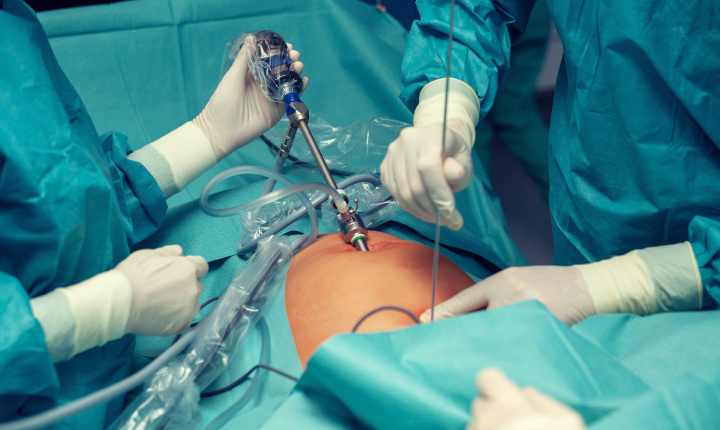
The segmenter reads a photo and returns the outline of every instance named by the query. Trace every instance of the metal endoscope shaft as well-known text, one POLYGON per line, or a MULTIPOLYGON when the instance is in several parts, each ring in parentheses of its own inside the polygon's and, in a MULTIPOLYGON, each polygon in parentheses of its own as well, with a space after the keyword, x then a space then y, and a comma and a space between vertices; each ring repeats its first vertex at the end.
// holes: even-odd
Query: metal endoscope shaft
POLYGON ((354 245, 358 250, 359 251, 369 251, 369 250, 366 243, 364 239, 357 239, 354 244, 354 245))
POLYGON ((314 138, 311 133, 306 121, 302 120, 297 122, 300 129, 317 164, 326 183, 332 187, 338 189, 333 177, 326 164, 314 138))

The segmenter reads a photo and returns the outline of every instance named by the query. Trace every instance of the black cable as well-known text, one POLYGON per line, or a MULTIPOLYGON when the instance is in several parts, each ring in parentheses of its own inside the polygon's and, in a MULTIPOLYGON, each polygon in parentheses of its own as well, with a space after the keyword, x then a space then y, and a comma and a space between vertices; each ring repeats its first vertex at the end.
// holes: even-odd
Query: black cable
MULTIPOLYGON (((216 301, 218 300, 220 296, 216 296, 206 301, 201 305, 199 310, 201 310, 211 303, 216 301)), ((175 337, 171 345, 173 345, 179 340, 183 333, 178 333, 175 337)), ((190 329, 198 324, 198 322, 190 324, 190 329)))
MULTIPOLYGON (((299 159, 288 153, 288 159, 297 165, 312 169, 318 169, 317 165, 312 163, 306 162, 299 159)), ((267 138, 263 135, 261 135, 260 138, 271 150, 278 152, 280 151, 280 148, 267 138)), ((333 175, 346 176, 351 176, 356 173, 329 168, 329 170, 333 175)))
POLYGON ((355 333, 361 324, 368 318, 376 313, 387 310, 393 310, 398 311, 404 313, 410 317, 419 326, 420 322, 414 314, 408 310, 400 307, 394 306, 384 306, 373 310, 363 316, 355 325, 351 331, 351 333, 355 333))
POLYGON ((246 381, 249 377, 251 373, 260 368, 272 371, 286 378, 296 382, 298 381, 298 378, 279 370, 269 366, 261 364, 258 364, 250 369, 250 370, 228 386, 215 390, 207 392, 201 393, 201 398, 205 398, 217 395, 222 394, 231 390, 246 381))

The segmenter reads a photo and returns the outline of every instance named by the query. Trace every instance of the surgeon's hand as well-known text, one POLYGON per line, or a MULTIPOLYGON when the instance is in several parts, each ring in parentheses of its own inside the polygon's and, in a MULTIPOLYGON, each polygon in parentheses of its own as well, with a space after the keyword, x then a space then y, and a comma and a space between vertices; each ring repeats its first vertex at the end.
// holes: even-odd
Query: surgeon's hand
MULTIPOLYGON (((596 308, 585 279, 577 267, 547 266, 509 267, 508 268, 464 290, 435 308, 435 320, 442 319, 481 309, 489 310, 524 301, 537 300, 547 307, 550 312, 569 326, 596 314, 596 308)), ((430 311, 429 309, 420 316, 421 322, 430 322, 430 311)))
POLYGON ((423 220, 432 223, 436 222, 437 212, 440 211, 442 224, 456 230, 462 227, 463 219, 455 205, 454 193, 465 189, 471 182, 474 175, 471 152, 471 143, 462 141, 462 137, 454 131, 452 121, 449 121, 446 137, 445 158, 442 157, 442 124, 410 127, 403 130, 398 139, 392 142, 380 167, 382 182, 390 193, 406 211, 423 220))
MULTIPOLYGON (((245 43, 241 49, 231 67, 225 75, 208 103, 201 113, 193 120, 194 124, 202 130, 210 141, 218 161, 224 158, 230 153, 253 141, 274 126, 283 117, 285 105, 268 100, 251 74, 248 68, 249 44, 245 43)), ((291 59, 296 70, 300 75, 304 68, 303 63, 299 61, 300 53, 292 49, 292 45, 288 44, 291 59)), ((308 78, 304 78, 304 86, 307 86, 308 78)))
POLYGON ((520 388, 510 380, 498 369, 489 368, 481 371, 476 380, 477 387, 481 395, 472 403, 472 421, 467 425, 467 430, 582 430, 586 429, 583 419, 578 413, 548 396, 539 392, 532 387, 520 388))
POLYGON ((132 304, 125 332, 146 336, 166 336, 186 330, 199 310, 198 298, 203 290, 203 283, 199 278, 208 273, 208 264, 201 256, 183 256, 183 249, 176 244, 153 250, 142 250, 134 252, 127 258, 117 265, 116 269, 123 273, 129 280, 132 290, 132 304))

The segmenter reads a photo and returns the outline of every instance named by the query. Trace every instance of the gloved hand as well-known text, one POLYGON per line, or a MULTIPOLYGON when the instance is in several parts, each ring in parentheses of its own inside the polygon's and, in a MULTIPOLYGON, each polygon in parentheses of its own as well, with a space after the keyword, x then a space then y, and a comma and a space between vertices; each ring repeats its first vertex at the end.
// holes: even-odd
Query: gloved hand
MULTIPOLYGON (((156 180, 166 199, 177 193, 232 152, 253 141, 276 124, 284 113, 284 105, 268 100, 249 71, 248 64, 249 45, 245 43, 202 112, 193 120, 155 141, 128 155, 128 159, 142 164, 156 180)), ((291 59, 297 72, 302 73, 304 66, 299 60, 300 54, 292 49, 292 45, 288 44, 291 59)), ((304 87, 309 81, 304 77, 304 87)))
POLYGON ((539 392, 532 387, 520 388, 505 376, 499 369, 489 368, 480 372, 475 382, 481 395, 472 404, 472 420, 465 429, 470 430, 581 430, 586 429, 583 419, 578 413, 548 396, 539 392))
MULTIPOLYGON (((466 289, 435 307, 435 320, 442 319, 481 309, 489 310, 511 304, 529 300, 537 300, 547 307, 550 312, 567 324, 571 325, 595 314, 595 306, 584 278, 576 267, 546 266, 530 266, 526 267, 510 267, 466 289)), ((430 310, 426 310, 420 317, 421 322, 430 322, 430 310)))
POLYGON ((134 252, 127 258, 117 265, 116 269, 124 274, 130 282, 132 290, 132 302, 125 332, 146 336, 166 336, 186 330, 199 310, 198 298, 203 290, 203 283, 199 278, 208 273, 208 264, 201 256, 182 256, 182 248, 176 244, 153 250, 142 250, 134 252))
MULTIPOLYGON (((624 255, 588 264, 564 267, 560 266, 536 266, 507 268, 465 290, 435 307, 435 319, 442 319, 481 309, 492 309, 527 300, 537 300, 544 304, 550 312, 567 324, 571 325, 598 313, 631 313, 639 315, 647 315, 657 312, 702 309, 703 285, 692 248, 689 242, 678 244, 647 248, 630 252, 624 255)), ((430 322, 430 310, 426 310, 420 317, 421 322, 430 322)))
POLYGON ((454 131, 454 121, 449 121, 446 138, 445 159, 442 159, 442 123, 403 129, 398 139, 389 146, 386 156, 381 165, 381 178, 388 191, 393 195, 405 210, 418 218, 431 223, 436 223, 436 212, 440 210, 442 224, 456 230, 463 226, 463 218, 455 206, 454 192, 461 191, 469 185, 474 175, 470 146, 454 131))
MULTIPOLYGON (((249 44, 245 42, 232 65, 225 75, 203 111, 193 120, 194 124, 201 129, 210 141, 218 161, 234 151, 251 142, 274 126, 284 116, 284 104, 273 102, 267 99, 248 69, 249 44)), ((297 73, 301 74, 304 67, 303 63, 299 61, 300 53, 292 49, 292 45, 288 43, 288 47, 293 65, 297 73)), ((303 78, 305 87, 308 82, 308 78, 303 78)))
POLYGON ((447 127, 444 159, 442 155, 442 142, 446 79, 440 79, 427 84, 420 95, 420 101, 414 115, 414 126, 403 130, 398 138, 389 147, 381 166, 381 179, 386 188, 405 210, 424 221, 435 223, 439 210, 442 224, 456 230, 462 227, 463 219, 455 206, 454 193, 465 189, 471 182, 474 175, 471 151, 475 138, 475 127, 479 118, 479 102, 476 94, 467 84, 454 79, 450 79, 450 90, 448 94, 447 127))

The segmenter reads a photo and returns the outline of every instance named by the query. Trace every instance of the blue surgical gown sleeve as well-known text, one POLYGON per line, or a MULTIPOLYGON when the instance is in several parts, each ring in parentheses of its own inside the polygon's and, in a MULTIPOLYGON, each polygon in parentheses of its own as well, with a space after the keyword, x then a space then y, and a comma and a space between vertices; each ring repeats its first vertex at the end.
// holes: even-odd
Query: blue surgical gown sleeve
POLYGON ((59 381, 47 349, 42 328, 32 315, 26 291, 17 279, 5 273, 0 272, 0 331, 0 371, 2 375, 0 390, 0 422, 11 417, 9 411, 19 409, 27 395, 54 396, 59 386, 59 381))
POLYGON ((704 288, 703 308, 716 308, 720 300, 720 221, 698 216, 691 221, 689 228, 689 240, 693 248, 704 288))
MULTIPOLYGON (((456 0, 453 35, 451 76, 467 83, 477 92, 481 105, 481 119, 489 112, 498 89, 502 86, 509 69, 510 46, 522 36, 536 0, 456 0)), ((412 111, 416 108, 420 91, 429 82, 446 76, 447 51, 450 15, 450 0, 418 0, 416 4, 421 17, 412 26, 402 64, 402 86, 401 99, 412 111)))
MULTIPOLYGON (((0 120, 0 376, 0 421, 31 414, 74 399, 115 382, 129 374, 133 348, 133 336, 128 336, 82 353, 66 362, 53 364, 46 347, 42 328, 34 318, 28 300, 58 288, 76 284, 113 268, 129 255, 132 246, 158 229, 168 209, 163 193, 151 174, 139 163, 127 159, 129 149, 126 136, 114 133, 99 137, 84 105, 57 62, 44 32, 32 10, 19 0, 5 0, 0 11, 0 120)), ((121 407, 123 398, 118 399, 73 418, 77 422, 93 422, 100 426, 121 407)), ((78 423, 74 428, 89 428, 78 423)))
POLYGON ((147 238, 159 228, 164 218, 167 208, 165 197, 155 179, 141 163, 126 158, 131 151, 127 143, 127 137, 117 133, 108 133, 100 138, 109 168, 115 194, 118 198, 119 207, 122 214, 123 226, 129 247, 147 238))

